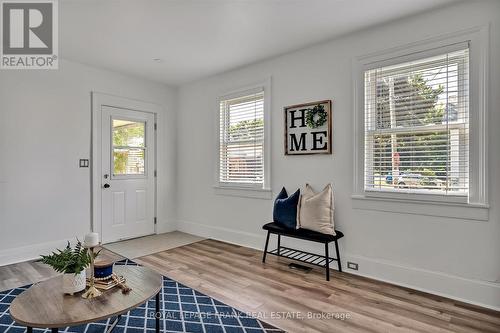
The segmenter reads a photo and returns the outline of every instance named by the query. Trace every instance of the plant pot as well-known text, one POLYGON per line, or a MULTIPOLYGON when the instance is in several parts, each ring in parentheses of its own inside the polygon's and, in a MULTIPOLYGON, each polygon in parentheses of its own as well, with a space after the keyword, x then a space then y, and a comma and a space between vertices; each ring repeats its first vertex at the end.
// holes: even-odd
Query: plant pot
POLYGON ((86 285, 86 272, 87 271, 83 270, 81 272, 77 274, 71 273, 67 273, 63 274, 63 292, 66 294, 70 294, 72 295, 85 289, 86 285))

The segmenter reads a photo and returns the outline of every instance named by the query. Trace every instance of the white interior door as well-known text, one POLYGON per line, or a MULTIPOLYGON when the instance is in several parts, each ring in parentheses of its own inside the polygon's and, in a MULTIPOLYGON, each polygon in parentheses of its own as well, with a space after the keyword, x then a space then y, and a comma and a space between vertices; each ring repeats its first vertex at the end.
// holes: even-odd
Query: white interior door
POLYGON ((102 105, 101 124, 102 135, 101 160, 101 200, 102 242, 105 243, 152 234, 155 232, 154 214, 155 210, 155 159, 154 114, 102 105))

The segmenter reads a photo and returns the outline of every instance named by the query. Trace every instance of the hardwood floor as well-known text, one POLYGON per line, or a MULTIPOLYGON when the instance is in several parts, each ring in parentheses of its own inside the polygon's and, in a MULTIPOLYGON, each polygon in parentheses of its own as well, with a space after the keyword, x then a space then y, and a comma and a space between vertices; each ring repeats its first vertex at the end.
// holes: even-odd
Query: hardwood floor
MULTIPOLYGON (((450 332, 500 332, 500 312, 490 310, 429 294, 353 275, 332 270, 330 282, 324 281, 324 272, 318 267, 308 274, 288 269, 288 259, 268 256, 265 264, 260 263, 262 252, 213 240, 206 240, 140 258, 134 260, 167 276, 241 310, 252 313, 267 322, 290 332, 450 332), (320 317, 315 319, 309 318, 309 314, 320 317), (344 319, 334 319, 342 314, 344 319), (306 318, 298 318, 299 314, 306 318)), ((45 279, 55 274, 51 269, 40 263, 29 262, 0 267, 0 291, 45 279)), ((103 251, 104 255, 117 259, 121 257, 103 251)))
POLYGON ((290 332, 465 332, 500 332, 500 313, 490 310, 429 294, 345 273, 341 273, 332 270, 331 281, 324 281, 324 270, 316 268, 308 274, 288 269, 288 259, 267 256, 266 263, 262 265, 260 251, 212 240, 206 240, 137 259, 136 261, 153 268, 167 276, 222 301, 243 311, 265 316, 263 320, 290 332), (303 318, 282 318, 288 312, 291 317, 299 313, 304 315, 313 314, 317 316, 336 314, 349 316, 348 319, 323 318, 317 319, 303 318))
POLYGON ((39 262, 31 261, 18 263, 0 267, 0 291, 11 289, 47 279, 58 274, 48 266, 39 262))

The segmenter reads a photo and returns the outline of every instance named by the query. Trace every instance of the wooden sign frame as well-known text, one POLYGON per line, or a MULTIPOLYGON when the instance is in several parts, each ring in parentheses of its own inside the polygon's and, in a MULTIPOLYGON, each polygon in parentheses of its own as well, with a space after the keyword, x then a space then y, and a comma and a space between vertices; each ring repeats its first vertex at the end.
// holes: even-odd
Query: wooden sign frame
MULTIPOLYGON (((285 127, 284 136, 284 149, 285 155, 305 155, 328 154, 332 154, 332 99, 294 105, 284 107, 284 123, 285 127), (289 147, 289 125, 295 126, 288 123, 288 114, 292 111, 302 111, 302 116, 309 110, 319 105, 323 105, 327 115, 326 124, 319 127, 323 131, 318 131, 314 128, 310 128, 306 126, 307 133, 305 137, 305 143, 302 143, 302 135, 298 145, 295 139, 295 147, 289 147), (320 143, 321 144, 326 143, 326 149, 316 149, 296 150, 300 144, 303 146, 307 144, 307 140, 312 140, 320 143), (325 142, 323 139, 325 137, 318 137, 316 134, 325 132, 325 129, 327 133, 325 142)), ((295 119, 303 119, 301 117, 295 119)), ((304 124, 303 120, 301 124, 304 124)), ((304 128, 306 127, 302 126, 300 127, 304 128)))

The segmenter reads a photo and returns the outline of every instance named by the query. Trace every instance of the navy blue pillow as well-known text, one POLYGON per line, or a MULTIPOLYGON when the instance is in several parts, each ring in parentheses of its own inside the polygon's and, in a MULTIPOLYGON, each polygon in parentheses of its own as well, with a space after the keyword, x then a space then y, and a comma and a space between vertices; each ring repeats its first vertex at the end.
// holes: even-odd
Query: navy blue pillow
POLYGON ((294 229, 296 228, 297 208, 300 196, 300 188, 293 194, 289 198, 285 188, 283 187, 281 191, 275 200, 274 205, 273 214, 273 218, 274 222, 281 225, 285 227, 294 229))

